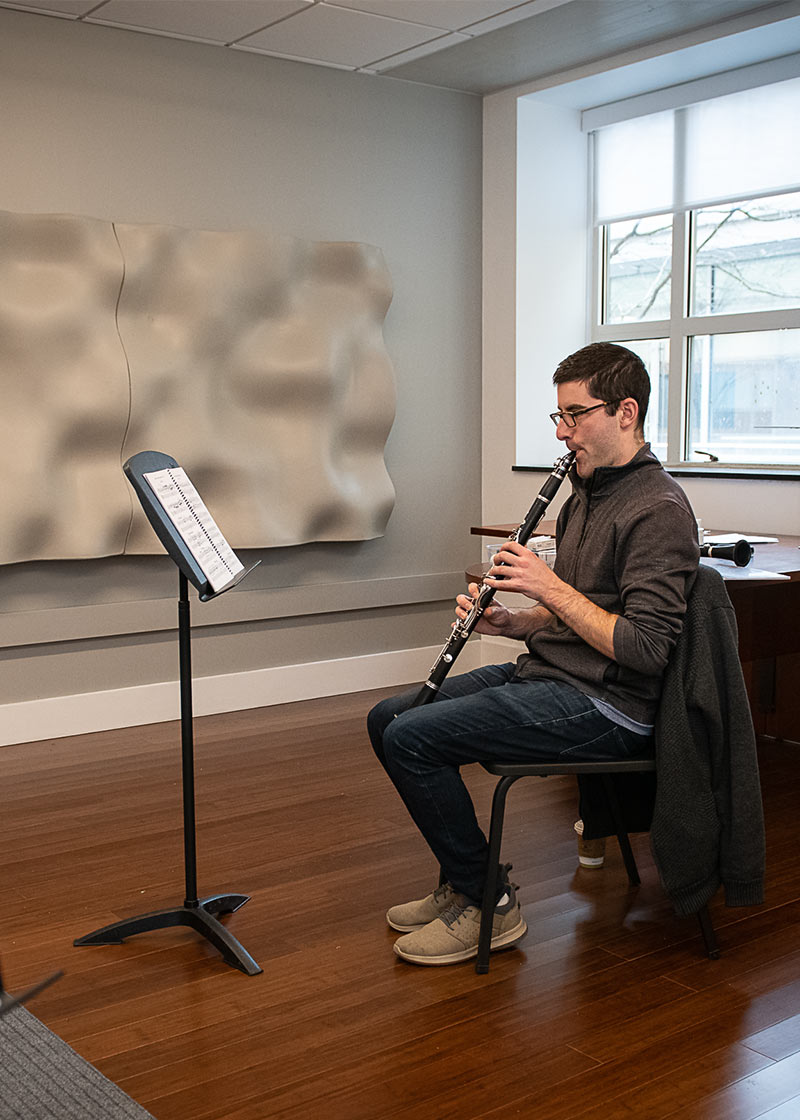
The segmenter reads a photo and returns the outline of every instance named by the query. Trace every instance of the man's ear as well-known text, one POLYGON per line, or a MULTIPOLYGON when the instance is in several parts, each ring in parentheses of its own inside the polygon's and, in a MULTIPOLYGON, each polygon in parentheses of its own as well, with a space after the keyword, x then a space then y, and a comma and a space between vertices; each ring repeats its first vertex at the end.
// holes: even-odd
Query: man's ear
POLYGON ((620 418, 621 427, 625 430, 630 429, 635 429, 638 420, 639 408, 638 404, 634 398, 629 397, 623 399, 618 406, 618 415, 620 418))

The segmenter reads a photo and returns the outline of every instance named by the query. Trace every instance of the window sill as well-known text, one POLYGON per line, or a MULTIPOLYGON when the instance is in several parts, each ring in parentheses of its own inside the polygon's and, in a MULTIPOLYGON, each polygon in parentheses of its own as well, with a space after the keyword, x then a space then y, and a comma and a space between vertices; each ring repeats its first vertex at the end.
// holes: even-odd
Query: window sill
MULTIPOLYGON (((664 464, 665 470, 671 475, 677 477, 695 477, 699 478, 769 480, 800 481, 800 466, 780 467, 771 467, 767 465, 756 465, 744 466, 740 465, 680 464, 664 464)), ((511 469, 516 472, 552 472, 552 464, 538 466, 528 465, 513 465, 511 469)))
POLYGON ((800 467, 792 466, 783 467, 764 465, 727 465, 719 464, 713 465, 707 464, 664 464, 665 470, 671 475, 677 477, 688 477, 730 479, 774 480, 786 480, 795 481, 800 480, 800 467))

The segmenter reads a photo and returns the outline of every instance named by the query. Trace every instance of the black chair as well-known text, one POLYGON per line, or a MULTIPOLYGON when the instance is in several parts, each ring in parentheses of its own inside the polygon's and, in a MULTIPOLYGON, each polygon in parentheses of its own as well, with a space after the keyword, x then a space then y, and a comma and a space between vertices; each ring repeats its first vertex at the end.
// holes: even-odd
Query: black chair
MULTIPOLYGON (((630 884, 635 887, 641 883, 614 784, 614 775, 636 772, 655 772, 655 760, 650 758, 602 762, 572 762, 500 763, 484 764, 484 769, 499 778, 493 794, 489 840, 488 870, 484 893, 476 968, 478 974, 488 973, 489 964, 493 913, 500 871, 499 864, 506 800, 509 789, 520 777, 546 777, 552 775, 596 775, 601 778, 601 784, 616 831, 618 841, 630 884)), ((703 906, 697 913, 706 951, 710 959, 719 959, 719 951, 707 906, 703 906)))

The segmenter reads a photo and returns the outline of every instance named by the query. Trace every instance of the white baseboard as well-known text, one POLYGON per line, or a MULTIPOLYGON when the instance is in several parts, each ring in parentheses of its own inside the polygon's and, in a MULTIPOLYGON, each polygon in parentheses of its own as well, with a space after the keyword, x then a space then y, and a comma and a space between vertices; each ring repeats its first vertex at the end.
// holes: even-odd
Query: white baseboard
MULTIPOLYGON (((400 686, 424 681, 441 648, 437 646, 364 655, 356 657, 255 670, 246 672, 194 678, 192 688, 194 714, 200 716, 385 687, 400 686)), ((179 719, 179 688, 177 680, 111 690, 13 703, 0 706, 0 746, 18 744, 179 719)), ((472 640, 459 657, 458 672, 467 671, 483 663, 482 640, 472 640)))

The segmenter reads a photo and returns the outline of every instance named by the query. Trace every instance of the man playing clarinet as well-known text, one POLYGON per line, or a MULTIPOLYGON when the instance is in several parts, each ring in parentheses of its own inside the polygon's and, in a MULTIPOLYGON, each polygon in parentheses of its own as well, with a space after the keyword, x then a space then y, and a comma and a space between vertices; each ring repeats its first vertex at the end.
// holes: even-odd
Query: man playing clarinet
MULTIPOLYGON (((492 601, 475 626, 475 632, 520 640, 526 647, 515 662, 485 667, 443 681, 433 703, 418 705, 418 689, 380 703, 368 714, 368 729, 373 748, 442 870, 444 882, 425 898, 389 908, 388 925, 403 934, 393 945, 399 958, 416 964, 445 965, 476 956, 488 849, 459 767, 482 762, 595 761, 652 755, 653 727, 664 668, 680 632, 699 557, 695 517, 686 496, 653 455, 642 434, 651 385, 640 357, 616 343, 593 343, 564 359, 553 374, 559 409, 551 414, 559 437, 576 456, 569 475, 573 491, 558 516, 554 570, 517 540, 502 544, 484 581, 491 588, 523 594, 534 604, 514 610, 492 601)), ((519 943, 527 929, 513 886, 503 871, 494 910, 492 950, 519 943)), ((456 617, 466 619, 474 599, 458 596, 456 617)))

